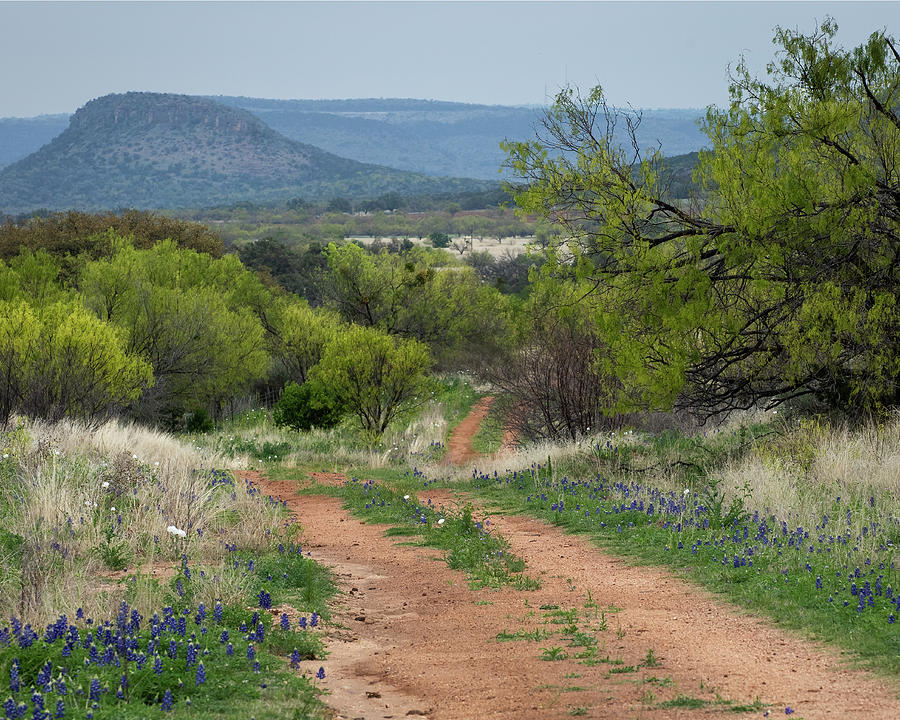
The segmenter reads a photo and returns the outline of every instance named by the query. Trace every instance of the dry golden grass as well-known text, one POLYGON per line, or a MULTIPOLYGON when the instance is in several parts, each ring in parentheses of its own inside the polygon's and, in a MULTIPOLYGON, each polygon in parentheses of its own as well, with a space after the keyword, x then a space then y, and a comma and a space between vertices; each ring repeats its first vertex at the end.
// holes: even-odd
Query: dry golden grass
MULTIPOLYGON (((163 433, 113 421, 95 430, 72 422, 57 423, 21 422, 15 431, 0 434, 0 444, 6 457, 0 467, 0 519, 8 540, 0 544, 0 560, 18 571, 4 573, 0 585, 0 613, 16 614, 33 623, 47 622, 59 612, 74 613, 78 606, 100 618, 121 602, 127 589, 113 571, 146 572, 161 563, 169 565, 187 555, 192 566, 204 567, 210 601, 217 592, 234 596, 236 579, 226 570, 226 542, 250 549, 261 549, 282 531, 282 515, 277 506, 260 498, 245 484, 224 473, 209 472, 236 464, 221 455, 189 444, 163 433), (185 535, 167 530, 173 526, 185 535)), ((141 611, 157 607, 163 589, 152 581, 133 582, 133 604, 141 611)))

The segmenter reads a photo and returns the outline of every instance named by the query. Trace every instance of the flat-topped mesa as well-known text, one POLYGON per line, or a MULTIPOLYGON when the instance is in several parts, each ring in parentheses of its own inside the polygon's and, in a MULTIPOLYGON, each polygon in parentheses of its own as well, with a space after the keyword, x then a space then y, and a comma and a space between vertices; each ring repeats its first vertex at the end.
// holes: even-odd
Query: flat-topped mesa
POLYGON ((151 209, 217 205, 238 201, 277 202, 296 197, 315 199, 339 195, 371 198, 389 191, 404 194, 452 192, 483 189, 487 182, 431 177, 351 160, 285 137, 245 110, 200 97, 142 92, 109 95, 90 101, 73 115, 67 129, 38 151, 0 171, 0 212, 18 212, 35 208, 91 210, 130 207, 151 209))

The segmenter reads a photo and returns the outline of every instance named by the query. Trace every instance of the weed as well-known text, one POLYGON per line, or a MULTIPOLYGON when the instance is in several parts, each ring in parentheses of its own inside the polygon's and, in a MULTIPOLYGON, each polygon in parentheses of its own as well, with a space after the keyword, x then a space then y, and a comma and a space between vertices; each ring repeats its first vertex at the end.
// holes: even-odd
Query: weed
POLYGON ((545 639, 549 634, 543 629, 536 629, 532 631, 520 630, 511 633, 503 630, 494 637, 499 641, 516 641, 520 640, 533 641, 539 641, 545 639))
POLYGON ((690 696, 679 695, 676 698, 661 702, 656 706, 660 708, 675 708, 700 709, 708 705, 708 701, 698 698, 690 696))
POLYGON ((642 682, 646 684, 652 684, 661 687, 667 687, 673 685, 674 681, 670 677, 660 678, 653 676, 649 676, 651 677, 644 678, 642 682))
POLYGON ((662 664, 652 648, 647 650, 645 658, 642 663, 643 666, 649 668, 654 668, 658 667, 662 664))
POLYGON ((548 661, 558 661, 567 659, 568 655, 561 647, 552 646, 554 647, 542 648, 541 660, 548 661))
POLYGON ((624 674, 636 672, 637 668, 632 665, 618 665, 610 667, 609 671, 612 674, 624 674))

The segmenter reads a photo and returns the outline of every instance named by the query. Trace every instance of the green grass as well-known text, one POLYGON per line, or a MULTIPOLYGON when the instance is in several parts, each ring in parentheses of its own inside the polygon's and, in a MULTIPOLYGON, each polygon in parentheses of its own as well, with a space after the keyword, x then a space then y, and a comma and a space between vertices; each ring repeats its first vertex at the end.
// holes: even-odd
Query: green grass
POLYGON ((548 638, 548 632, 544 629, 539 628, 529 631, 521 629, 514 632, 502 631, 494 637, 499 641, 517 641, 521 640, 530 641, 540 641, 548 638))
POLYGON ((494 402, 486 416, 482 421, 476 434, 472 440, 472 448, 477 452, 483 454, 492 454, 500 450, 503 441, 505 418, 497 402, 494 402))
POLYGON ((476 391, 467 380, 459 376, 446 376, 438 379, 434 397, 435 400, 442 403, 444 407, 444 414, 448 427, 448 434, 468 415, 472 407, 480 398, 481 394, 476 391))
POLYGON ((800 529, 778 518, 762 514, 738 501, 724 502, 714 486, 684 494, 665 492, 641 484, 641 479, 623 481, 617 476, 595 476, 582 480, 564 477, 550 469, 540 467, 503 477, 477 477, 466 486, 485 503, 505 511, 530 514, 569 532, 588 534, 598 545, 639 563, 667 566, 753 612, 854 652, 863 664, 900 678, 900 636, 891 620, 900 618, 896 597, 900 589, 900 572, 894 564, 895 550, 886 531, 895 528, 888 509, 879 513, 879 503, 873 498, 872 506, 835 501, 832 511, 817 526, 800 529), (846 519, 861 513, 870 518, 867 534, 853 535, 846 519), (872 595, 860 610, 858 593, 868 581, 872 595))
MULTIPOLYGON (((499 534, 488 532, 489 521, 481 522, 475 519, 470 505, 452 511, 440 510, 418 502, 412 486, 421 487, 423 481, 420 475, 407 473, 399 478, 393 475, 394 484, 401 486, 400 491, 372 481, 362 482, 353 478, 341 488, 318 489, 341 497, 346 508, 355 515, 370 522, 393 525, 388 533, 395 536, 418 537, 421 544, 443 550, 448 567, 465 572, 473 589, 488 587, 495 588, 509 586, 523 590, 535 589, 540 586, 538 581, 525 575, 525 562, 509 552, 507 543, 499 534)), ((390 475, 389 471, 383 471, 382 475, 390 475)))
POLYGON ((666 709, 673 708, 700 709, 708 705, 708 701, 698 698, 690 696, 678 695, 676 698, 658 703, 657 707, 666 709))

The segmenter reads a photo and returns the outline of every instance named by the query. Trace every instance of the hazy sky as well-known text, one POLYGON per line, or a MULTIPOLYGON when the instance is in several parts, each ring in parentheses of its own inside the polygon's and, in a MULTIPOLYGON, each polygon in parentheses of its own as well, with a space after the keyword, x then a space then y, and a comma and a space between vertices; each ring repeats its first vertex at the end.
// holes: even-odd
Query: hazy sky
POLYGON ((840 24, 840 44, 855 45, 880 27, 900 36, 900 2, 257 2, 0 2, 0 118, 73 111, 94 97, 129 90, 287 98, 409 97, 497 104, 538 104, 567 82, 584 88, 600 83, 613 103, 644 107, 702 107, 727 101, 727 69, 743 52, 760 72, 771 58, 774 25, 812 29, 816 20, 831 14, 840 24))

